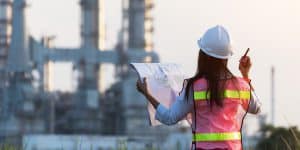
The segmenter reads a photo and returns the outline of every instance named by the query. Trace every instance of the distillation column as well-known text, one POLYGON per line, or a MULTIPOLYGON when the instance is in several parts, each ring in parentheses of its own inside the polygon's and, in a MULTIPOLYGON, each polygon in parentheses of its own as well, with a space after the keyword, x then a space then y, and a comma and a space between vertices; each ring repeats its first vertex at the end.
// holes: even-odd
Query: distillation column
MULTIPOLYGON (((153 49, 153 40, 152 42, 153 34, 153 26, 152 9, 154 5, 153 0, 128 0, 123 7, 127 7, 127 11, 122 11, 128 15, 122 15, 125 17, 123 21, 125 31, 128 37, 128 43, 126 46, 128 47, 128 51, 136 51, 151 52, 153 49)), ((146 129, 148 125, 147 115, 146 108, 147 110, 146 100, 143 100, 143 97, 139 94, 136 91, 135 85, 136 79, 135 73, 132 73, 132 70, 128 70, 129 75, 123 83, 122 91, 124 95, 123 106, 125 109, 124 113, 125 125, 125 132, 130 135, 139 135, 148 134, 145 132, 150 131, 146 129)), ((159 60, 154 60, 150 57, 146 57, 143 61, 142 59, 141 62, 156 62, 159 60)))
POLYGON ((7 80, 6 77, 4 70, 4 66, 5 68, 7 58, 9 45, 11 40, 12 24, 12 1, 10 0, 0 0, 0 97, 2 97, 4 86, 5 80, 7 80))
POLYGON ((6 129, 7 131, 6 124, 6 118, 8 115, 8 108, 7 106, 8 102, 8 98, 6 86, 7 79, 8 81, 7 75, 5 72, 5 68, 7 57, 8 50, 11 38, 12 26, 11 21, 12 23, 12 1, 10 0, 0 0, 0 98, 0 136, 2 137, 6 135, 6 129))
MULTIPOLYGON (((0 97, 4 98, 1 100, 4 100, 5 84, 6 80, 7 80, 7 76, 5 72, 5 67, 7 59, 8 52, 9 46, 11 40, 12 24, 12 1, 10 0, 0 0, 0 97)), ((0 104, 2 103, 0 99, 0 104)), ((1 107, 3 111, 5 110, 1 107)))
POLYGON ((0 69, 3 69, 4 65, 5 66, 7 55, 9 45, 11 38, 12 26, 11 21, 12 23, 12 1, 10 0, 1 0, 0 3, 0 69))
MULTIPOLYGON (((92 50, 104 50, 105 34, 104 9, 104 0, 81 0, 80 2, 82 14, 81 35, 82 42, 81 45, 81 49, 88 53, 92 50)), ((101 64, 93 64, 87 60, 83 60, 79 62, 78 68, 81 75, 79 79, 78 89, 80 90, 87 91, 86 95, 93 95, 94 98, 100 92, 103 92, 104 79, 104 72, 101 64)))
POLYGON ((153 24, 152 9, 154 5, 154 4, 153 0, 129 0, 129 7, 128 11, 129 15, 129 29, 128 33, 129 41, 128 47, 130 48, 144 50, 149 51, 153 50, 153 24))
POLYGON ((7 64, 7 69, 9 72, 13 72, 16 74, 22 74, 26 72, 26 71, 30 71, 30 62, 29 53, 30 55, 29 48, 29 37, 27 33, 26 26, 26 1, 24 0, 14 0, 13 3, 13 7, 12 28, 12 32, 11 41, 8 53, 7 64))
POLYGON ((105 39, 105 32, 104 11, 104 1, 102 0, 81 0, 80 4, 81 6, 82 14, 81 35, 82 42, 81 45, 82 48, 93 48, 100 49, 100 50, 104 49, 105 39))
MULTIPOLYGON (((8 83, 6 88, 7 90, 6 94, 8 95, 4 106, 7 106, 7 110, 5 110, 8 114, 6 122, 6 131, 9 131, 9 134, 22 134, 25 130, 25 126, 30 125, 23 122, 24 120, 20 122, 13 118, 17 118, 17 112, 25 110, 26 104, 29 104, 24 100, 30 100, 31 93, 33 90, 32 83, 31 68, 31 64, 29 54, 29 37, 26 31, 26 0, 14 0, 12 4, 12 24, 11 42, 9 43, 5 68, 5 71, 8 75, 8 83)), ((7 3, 11 6, 11 3, 9 2, 7 3)))

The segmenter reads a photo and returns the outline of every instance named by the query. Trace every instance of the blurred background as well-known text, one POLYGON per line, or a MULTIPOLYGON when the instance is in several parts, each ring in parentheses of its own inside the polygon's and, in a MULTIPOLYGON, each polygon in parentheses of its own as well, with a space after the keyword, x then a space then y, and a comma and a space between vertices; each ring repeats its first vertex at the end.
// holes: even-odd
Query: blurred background
POLYGON ((22 149, 37 150, 76 149, 115 150, 132 149, 140 150, 147 149, 173 149, 184 150, 189 149, 191 141, 191 132, 189 127, 179 125, 171 126, 150 127, 148 118, 146 101, 135 89, 136 76, 127 65, 131 62, 171 62, 181 64, 189 77, 195 73, 198 50, 196 42, 207 29, 218 24, 224 25, 230 32, 234 40, 235 55, 229 60, 230 68, 234 74, 239 75, 238 62, 240 57, 249 46, 251 50, 249 54, 253 62, 251 77, 256 93, 263 104, 262 113, 258 116, 247 115, 243 130, 243 140, 245 149, 300 149, 300 133, 297 128, 300 124, 298 107, 300 96, 298 92, 300 81, 298 77, 300 73, 299 66, 300 8, 300 2, 296 0, 259 0, 239 1, 231 0, 223 1, 213 0, 207 1, 191 0, 187 1, 177 0, 63 0, 0 0, 0 137, 1 149, 22 149))

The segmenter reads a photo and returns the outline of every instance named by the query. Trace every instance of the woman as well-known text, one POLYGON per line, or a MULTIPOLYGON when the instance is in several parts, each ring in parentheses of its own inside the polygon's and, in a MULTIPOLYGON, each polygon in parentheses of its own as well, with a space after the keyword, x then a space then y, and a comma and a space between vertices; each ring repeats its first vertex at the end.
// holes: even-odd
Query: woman
POLYGON ((196 74, 185 82, 181 93, 169 109, 166 108, 157 101, 148 91, 147 83, 145 77, 143 83, 137 80, 137 88, 156 109, 156 119, 165 124, 170 125, 174 124, 186 117, 188 113, 192 113, 193 124, 192 122, 193 139, 192 148, 198 150, 238 150, 242 149, 241 131, 243 120, 247 112, 257 114, 260 110, 261 103, 259 101, 252 91, 248 74, 251 67, 251 61, 249 57, 245 55, 240 59, 239 69, 243 77, 237 77, 233 75, 227 67, 228 58, 232 55, 232 51, 230 37, 225 28, 221 26, 216 26, 206 31, 202 38, 197 41, 200 49, 199 53, 197 70, 196 74))

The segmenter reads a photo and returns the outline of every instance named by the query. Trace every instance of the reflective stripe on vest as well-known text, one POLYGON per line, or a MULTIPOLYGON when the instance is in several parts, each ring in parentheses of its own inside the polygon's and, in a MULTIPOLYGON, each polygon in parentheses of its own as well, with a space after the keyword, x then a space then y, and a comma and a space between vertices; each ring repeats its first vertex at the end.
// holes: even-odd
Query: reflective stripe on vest
POLYGON ((193 141, 196 142, 215 141, 224 141, 235 140, 239 140, 241 139, 241 135, 240 132, 226 132, 224 133, 197 133, 192 136, 194 136, 193 141))
MULTIPOLYGON (((229 90, 225 90, 224 93, 224 98, 233 98, 237 99, 235 98, 246 99, 250 99, 250 91, 243 91, 229 90)), ((209 99, 210 95, 209 93, 211 92, 208 92, 208 95, 206 91, 195 91, 194 94, 194 99, 197 100, 204 100, 209 99)))

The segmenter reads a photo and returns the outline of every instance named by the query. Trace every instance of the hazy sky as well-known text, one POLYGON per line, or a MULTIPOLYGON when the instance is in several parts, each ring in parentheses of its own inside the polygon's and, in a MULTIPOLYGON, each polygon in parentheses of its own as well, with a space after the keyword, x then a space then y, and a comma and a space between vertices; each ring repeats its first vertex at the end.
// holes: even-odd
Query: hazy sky
MULTIPOLYGON (((228 0, 224 1, 216 0, 190 0, 186 1, 180 0, 165 0, 161 1, 155 0, 156 4, 154 11, 155 35, 154 34, 155 49, 160 55, 162 62, 174 62, 182 64, 189 75, 193 74, 195 70, 198 51, 196 41, 203 33, 208 28, 218 24, 224 25, 230 32, 234 40, 235 55, 230 61, 230 67, 235 74, 239 75, 238 69, 238 60, 242 53, 250 46, 251 50, 249 54, 252 58, 253 66, 251 73, 251 77, 257 93, 263 103, 263 112, 267 114, 270 110, 270 68, 273 64, 276 68, 276 108, 277 112, 276 121, 277 125, 300 125, 299 113, 300 97, 298 93, 300 81, 299 75, 300 35, 300 1, 296 0, 228 0)), ((28 27, 31 33, 35 38, 39 38, 43 35, 56 35, 55 45, 59 47, 78 47, 80 42, 79 30, 80 18, 79 0, 29 0, 30 5, 28 13, 28 27)), ((117 33, 120 27, 121 0, 106 0, 106 6, 107 48, 113 47, 116 42, 117 33)), ((65 67, 59 67, 55 69, 55 84, 57 88, 64 90, 71 88, 71 76, 68 72, 72 69, 65 67)))

